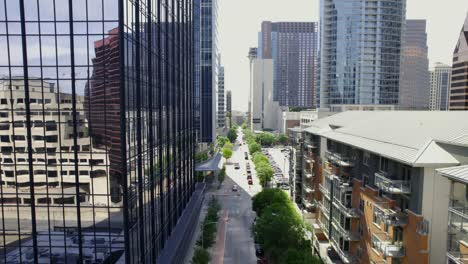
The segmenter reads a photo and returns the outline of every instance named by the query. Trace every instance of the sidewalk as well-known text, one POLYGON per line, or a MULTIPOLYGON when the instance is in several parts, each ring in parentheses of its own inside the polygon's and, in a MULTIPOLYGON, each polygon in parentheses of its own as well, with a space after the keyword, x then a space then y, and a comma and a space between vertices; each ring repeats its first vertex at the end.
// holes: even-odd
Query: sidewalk
POLYGON ((183 263, 188 264, 192 263, 190 262, 193 256, 196 245, 196 241, 197 241, 201 234, 201 224, 203 221, 207 213, 208 209, 208 205, 209 201, 212 196, 212 195, 217 193, 217 187, 216 189, 217 184, 208 185, 204 195, 204 198, 199 217, 196 223, 196 228, 189 246, 189 250, 188 251, 185 259, 183 263))

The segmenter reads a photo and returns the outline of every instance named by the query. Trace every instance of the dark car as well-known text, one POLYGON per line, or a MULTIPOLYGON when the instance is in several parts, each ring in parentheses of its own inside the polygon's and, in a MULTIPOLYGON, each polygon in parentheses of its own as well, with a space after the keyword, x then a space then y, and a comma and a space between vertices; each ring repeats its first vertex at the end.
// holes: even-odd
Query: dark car
POLYGON ((248 179, 248 183, 249 185, 253 185, 253 183, 252 179, 248 179))
POLYGON ((263 249, 260 244, 255 244, 255 253, 257 257, 262 257, 264 256, 264 252, 263 249))

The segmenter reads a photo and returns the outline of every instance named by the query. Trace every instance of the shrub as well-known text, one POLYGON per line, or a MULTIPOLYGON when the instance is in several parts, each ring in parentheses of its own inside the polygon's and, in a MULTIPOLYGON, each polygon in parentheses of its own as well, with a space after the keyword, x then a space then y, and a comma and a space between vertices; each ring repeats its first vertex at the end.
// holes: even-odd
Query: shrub
POLYGON ((194 264, 208 264, 211 259, 209 252, 205 249, 201 247, 197 246, 195 249, 193 258, 192 259, 191 263, 194 264))

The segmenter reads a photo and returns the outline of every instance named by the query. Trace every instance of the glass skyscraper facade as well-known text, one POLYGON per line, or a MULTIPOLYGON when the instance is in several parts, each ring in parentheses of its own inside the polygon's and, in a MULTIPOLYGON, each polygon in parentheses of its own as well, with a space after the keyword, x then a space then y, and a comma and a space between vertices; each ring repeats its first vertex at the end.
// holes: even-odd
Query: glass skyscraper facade
POLYGON ((198 141, 208 143, 213 142, 216 136, 217 119, 216 108, 217 110, 216 99, 218 68, 217 29, 217 10, 218 12, 217 0, 194 0, 194 13, 195 55, 195 101, 195 108, 196 116, 195 120, 198 134, 198 141))
POLYGON ((263 59, 273 59, 274 65, 274 81, 273 94, 274 100, 279 102, 280 106, 301 107, 311 107, 315 106, 315 91, 317 72, 317 58, 318 42, 317 23, 311 22, 275 22, 263 21, 259 38, 259 57, 263 59))
POLYGON ((406 26, 402 48, 402 56, 400 80, 399 101, 399 108, 405 110, 429 110, 430 92, 430 83, 429 66, 427 40, 426 25, 426 20, 420 20, 408 19, 406 22, 406 26))
POLYGON ((398 104, 401 48, 402 35, 404 31, 406 0, 361 0, 357 1, 339 0, 321 0, 320 5, 320 52, 321 56, 320 67, 320 106, 325 108, 335 104, 398 104))
POLYGON ((35 1, 9 0, 0 2, 0 146, 0 263, 113 263, 119 260, 129 263, 154 263, 167 249, 166 245, 177 226, 195 188, 193 158, 195 149, 193 67, 193 46, 192 1, 144 0, 39 0, 35 1))

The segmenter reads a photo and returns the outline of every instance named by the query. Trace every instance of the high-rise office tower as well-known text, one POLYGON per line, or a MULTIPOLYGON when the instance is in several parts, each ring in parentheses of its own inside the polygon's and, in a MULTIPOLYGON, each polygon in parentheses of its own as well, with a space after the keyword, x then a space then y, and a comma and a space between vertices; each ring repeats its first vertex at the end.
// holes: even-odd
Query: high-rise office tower
POLYGON ((281 106, 302 107, 313 107, 315 104, 315 90, 317 67, 317 56, 318 42, 317 23, 313 22, 278 22, 274 23, 266 21, 261 24, 261 32, 259 38, 259 58, 266 59, 273 59, 274 67, 274 91, 273 89, 274 100, 279 102, 281 106))
POLYGON ((198 142, 211 143, 216 136, 217 119, 216 108, 217 108, 216 101, 218 60, 217 41, 217 10, 218 12, 217 0, 194 0, 194 19, 195 51, 195 76, 196 112, 196 122, 199 126, 198 131, 198 142))
POLYGON ((468 110, 468 12, 467 17, 461 30, 459 39, 454 51, 453 56, 452 74, 450 94, 450 98, 449 100, 450 104, 449 109, 452 110, 468 110))
POLYGON ((229 121, 228 127, 231 128, 232 124, 232 92, 228 90, 226 93, 226 116, 228 119, 228 123, 229 121))
POLYGON ((452 67, 441 63, 436 63, 433 69, 430 74, 430 99, 429 108, 434 111, 443 110, 443 111, 448 110, 449 102, 449 90, 451 85, 451 81, 452 67))
POLYGON ((224 73, 224 67, 220 66, 218 70, 218 108, 217 112, 218 118, 218 127, 223 129, 226 125, 226 121, 225 102, 226 102, 225 98, 225 94, 224 73))
POLYGON ((320 52, 321 56, 320 67, 320 107, 327 107, 336 104, 389 104, 398 105, 400 65, 402 34, 404 29, 406 0, 349 1, 345 0, 321 0, 320 9, 320 25, 321 43, 320 52))
POLYGON ((250 47, 249 50, 248 56, 249 62, 249 91, 248 108, 247 117, 248 123, 247 121, 247 125, 249 128, 251 124, 250 119, 251 121, 252 111, 252 105, 253 85, 253 65, 254 60, 258 57, 258 48, 254 47, 250 47))
POLYGON ((416 110, 426 110, 429 108, 430 84, 429 68, 426 26, 426 20, 406 20, 406 28, 403 40, 402 51, 402 55, 399 96, 399 106, 401 109, 416 110))
POLYGON ((0 29, 0 124, 0 231, 0 263, 128 263, 181 263, 173 253, 183 250, 189 231, 184 223, 193 208, 195 135, 193 123, 193 45, 191 1, 167 2, 155 5, 155 1, 134 0, 130 1, 108 0, 104 1, 7 1, 0 3, 0 28, 7 24, 15 24, 6 31, 0 29))

